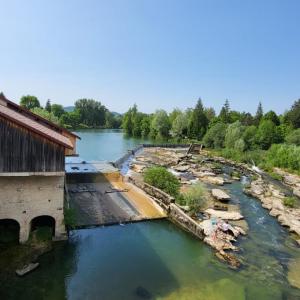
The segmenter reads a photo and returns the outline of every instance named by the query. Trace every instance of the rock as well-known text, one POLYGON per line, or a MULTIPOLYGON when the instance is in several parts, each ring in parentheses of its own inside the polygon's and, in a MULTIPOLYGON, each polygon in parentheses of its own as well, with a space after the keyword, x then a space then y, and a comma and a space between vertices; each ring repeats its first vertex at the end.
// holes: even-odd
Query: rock
POLYGON ((39 265, 39 263, 30 263, 27 265, 23 266, 23 268, 19 269, 16 270, 16 274, 19 276, 23 276, 36 269, 39 265))
POLYGON ((293 194, 298 197, 300 198, 300 188, 294 188, 293 190, 293 194))
POLYGON ((218 200, 223 201, 228 201, 230 200, 230 196, 222 190, 220 189, 212 189, 212 196, 218 200))
POLYGON ((188 165, 180 165, 182 166, 177 166, 173 167, 174 170, 180 172, 185 172, 189 170, 190 166, 188 165))
POLYGON ((223 211, 215 210, 210 208, 206 210, 205 209, 205 214, 206 213, 212 217, 216 218, 220 218, 224 220, 238 220, 243 219, 243 217, 239 212, 231 211, 232 212, 227 211, 223 211))
POLYGON ((204 176, 205 177, 200 177, 200 180, 207 183, 211 184, 220 185, 224 185, 224 179, 222 177, 218 177, 204 176))
POLYGON ((238 258, 233 255, 234 254, 227 253, 223 251, 219 251, 221 252, 216 252, 215 255, 221 260, 226 262, 234 269, 238 269, 240 267, 241 263, 238 258))
POLYGON ((291 260, 289 264, 288 276, 288 280, 291 286, 295 287, 299 289, 300 289, 300 259, 298 258, 299 259, 291 260))

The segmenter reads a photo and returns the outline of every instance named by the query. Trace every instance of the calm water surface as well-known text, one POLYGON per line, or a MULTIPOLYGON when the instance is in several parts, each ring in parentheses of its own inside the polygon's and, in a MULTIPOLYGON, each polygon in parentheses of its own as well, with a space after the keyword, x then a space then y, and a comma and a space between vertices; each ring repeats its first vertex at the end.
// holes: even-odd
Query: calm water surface
MULTIPOLYGON (((244 262, 244 267, 239 271, 234 271, 218 261, 210 248, 166 220, 131 224, 124 226, 115 226, 73 231, 68 242, 58 243, 53 251, 40 258, 41 267, 32 273, 21 279, 14 276, 1 276, 0 299, 101 299, 105 300, 154 299, 221 300, 300 299, 300 291, 288 285, 287 276, 288 263, 293 259, 299 259, 300 253, 286 231, 279 226, 276 220, 268 215, 266 210, 262 209, 259 202, 243 194, 241 183, 235 183, 227 186, 234 200, 240 203, 242 212, 249 224, 250 230, 248 235, 239 240, 240 251, 238 255, 244 262)), ((88 160, 114 160, 141 141, 123 139, 121 132, 85 131, 79 133, 83 138, 78 147, 80 155, 88 160), (109 145, 112 140, 115 146, 109 145)))

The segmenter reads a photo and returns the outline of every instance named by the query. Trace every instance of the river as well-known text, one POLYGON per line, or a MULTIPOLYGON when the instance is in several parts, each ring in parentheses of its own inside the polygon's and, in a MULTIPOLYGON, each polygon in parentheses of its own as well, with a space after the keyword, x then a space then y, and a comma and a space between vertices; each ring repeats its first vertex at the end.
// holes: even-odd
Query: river
MULTIPOLYGON (((245 262, 241 270, 233 271, 226 265, 218 261, 209 247, 166 220, 136 223, 123 226, 114 226, 71 231, 70 241, 57 243, 53 251, 40 257, 40 268, 23 278, 1 276, 0 299, 52 299, 131 300, 146 299, 229 300, 300 299, 300 290, 292 287, 288 284, 287 277, 288 264, 291 259, 299 259, 300 252, 287 232, 263 209, 258 201, 242 193, 242 183, 236 182, 225 187, 230 191, 233 201, 238 201, 250 228, 248 235, 239 240, 238 245, 241 249, 238 255, 245 262)), ((131 139, 125 139, 120 131, 97 131, 77 132, 82 138, 78 145, 78 151, 85 160, 114 160, 142 141, 131 139)))

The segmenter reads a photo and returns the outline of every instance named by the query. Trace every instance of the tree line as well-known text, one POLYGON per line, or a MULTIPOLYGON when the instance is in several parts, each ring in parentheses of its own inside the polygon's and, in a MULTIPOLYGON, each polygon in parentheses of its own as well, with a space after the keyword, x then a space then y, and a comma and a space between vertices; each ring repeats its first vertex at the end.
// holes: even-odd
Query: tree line
POLYGON ((126 135, 130 136, 148 138, 156 140, 166 140, 180 142, 188 142, 198 141, 204 144, 208 148, 218 151, 224 156, 238 160, 245 161, 254 160, 260 163, 264 162, 266 164, 276 160, 275 152, 280 153, 280 157, 273 165, 284 167, 295 170, 300 169, 300 99, 294 102, 291 108, 283 114, 279 115, 271 110, 264 113, 263 107, 261 103, 258 104, 257 110, 254 115, 248 112, 239 112, 231 109, 229 101, 226 100, 218 116, 212 107, 204 107, 201 99, 199 99, 194 108, 189 108, 185 110, 175 109, 169 114, 163 110, 158 110, 152 114, 146 114, 138 111, 136 104, 123 115, 122 127, 126 135), (262 151, 270 150, 272 154, 266 162, 268 155, 265 156, 262 151))
POLYGON ((100 102, 93 99, 80 99, 75 102, 74 106, 74 110, 69 112, 65 110, 63 106, 59 104, 51 104, 50 100, 47 101, 44 109, 40 104, 40 102, 37 97, 31 95, 27 95, 22 97, 20 101, 20 105, 45 118, 59 125, 69 129, 94 128, 120 128, 121 124, 121 115, 111 112, 100 102))

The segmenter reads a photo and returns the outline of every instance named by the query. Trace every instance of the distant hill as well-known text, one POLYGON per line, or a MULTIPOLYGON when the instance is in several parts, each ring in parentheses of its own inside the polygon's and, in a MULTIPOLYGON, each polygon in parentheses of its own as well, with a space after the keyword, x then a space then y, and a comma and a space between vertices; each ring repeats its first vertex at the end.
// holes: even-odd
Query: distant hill
POLYGON ((72 112, 75 108, 75 106, 66 106, 68 107, 64 107, 64 110, 67 112, 72 112))

